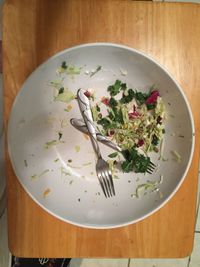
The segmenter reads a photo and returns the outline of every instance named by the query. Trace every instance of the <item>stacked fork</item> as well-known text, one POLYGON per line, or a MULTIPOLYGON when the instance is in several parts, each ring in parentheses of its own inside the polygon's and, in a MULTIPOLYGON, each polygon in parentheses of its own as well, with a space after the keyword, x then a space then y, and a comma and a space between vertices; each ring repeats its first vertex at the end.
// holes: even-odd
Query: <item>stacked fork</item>
POLYGON ((110 197, 115 195, 115 191, 113 181, 112 174, 108 164, 102 157, 98 143, 97 138, 96 131, 93 122, 92 113, 90 107, 89 99, 85 96, 83 89, 79 89, 77 93, 77 98, 79 106, 81 113, 86 125, 87 130, 91 140, 93 148, 97 157, 96 170, 97 176, 105 197, 110 197))

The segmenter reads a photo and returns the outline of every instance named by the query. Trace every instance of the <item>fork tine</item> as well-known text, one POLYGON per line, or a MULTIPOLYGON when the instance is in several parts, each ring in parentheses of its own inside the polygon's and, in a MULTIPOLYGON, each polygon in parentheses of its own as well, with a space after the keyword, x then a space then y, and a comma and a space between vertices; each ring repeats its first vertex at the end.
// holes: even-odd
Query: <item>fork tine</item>
POLYGON ((115 195, 115 191, 113 181, 112 174, 110 170, 108 170, 108 174, 111 187, 112 195, 115 195))
POLYGON ((155 168, 156 166, 153 162, 150 161, 149 166, 150 164, 150 166, 155 168))
POLYGON ((155 168, 154 167, 148 166, 147 170, 152 171, 154 171, 155 168))
POLYGON ((156 166, 153 162, 150 161, 148 166, 147 169, 147 173, 152 174, 156 166))
POLYGON ((102 177, 100 173, 98 173, 98 176, 97 174, 99 182, 103 192, 106 198, 107 198, 107 196, 105 188, 102 177))
POLYGON ((109 175, 109 173, 106 169, 105 172, 105 174, 108 187, 110 195, 111 196, 113 196, 113 192, 111 182, 109 175))
POLYGON ((101 174, 102 175, 102 179, 105 187, 105 191, 106 191, 108 197, 111 197, 112 196, 110 191, 109 182, 106 176, 106 174, 103 170, 101 174))

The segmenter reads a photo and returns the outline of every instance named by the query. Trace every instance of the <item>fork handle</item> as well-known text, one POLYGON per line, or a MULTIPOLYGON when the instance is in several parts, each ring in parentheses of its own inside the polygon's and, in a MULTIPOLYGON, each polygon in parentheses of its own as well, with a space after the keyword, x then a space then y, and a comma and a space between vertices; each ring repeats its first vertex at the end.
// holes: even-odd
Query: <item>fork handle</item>
MULTIPOLYGON (((97 140, 102 143, 118 152, 122 153, 122 148, 121 148, 116 144, 110 140, 106 137, 101 134, 102 133, 96 132, 97 140)), ((70 121, 73 127, 75 127, 75 128, 83 133, 87 134, 88 135, 89 133, 87 128, 83 121, 80 119, 78 119, 72 118, 70 121)))
POLYGON ((97 137, 95 128, 93 122, 92 113, 90 107, 89 99, 85 96, 84 91, 81 89, 80 88, 77 92, 77 98, 79 106, 81 113, 86 125, 91 142, 97 158, 102 158, 97 140, 97 137))

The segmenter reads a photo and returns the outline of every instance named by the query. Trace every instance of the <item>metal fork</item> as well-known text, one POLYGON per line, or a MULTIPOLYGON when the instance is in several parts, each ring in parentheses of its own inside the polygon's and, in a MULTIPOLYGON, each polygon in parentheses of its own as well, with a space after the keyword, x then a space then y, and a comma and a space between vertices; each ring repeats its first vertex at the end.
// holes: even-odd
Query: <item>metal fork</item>
POLYGON ((97 157, 96 170, 97 175, 100 185, 105 196, 106 197, 111 197, 115 195, 115 191, 113 181, 111 170, 109 169, 109 165, 102 157, 97 140, 97 137, 95 128, 93 122, 92 114, 91 112, 89 100, 85 95, 83 90, 79 89, 77 93, 77 98, 80 110, 86 125, 86 129, 92 143, 93 148, 97 157))
MULTIPOLYGON (((119 152, 123 155, 126 160, 127 160, 129 156, 129 152, 128 150, 124 150, 121 148, 116 144, 111 141, 106 137, 101 134, 102 133, 96 132, 97 140, 102 143, 119 152)), ((72 125, 73 126, 80 131, 86 134, 89 134, 86 126, 82 120, 80 119, 78 119, 72 118, 70 121, 72 125)), ((156 165, 152 162, 150 161, 147 168, 147 173, 152 174, 156 167, 156 165)))

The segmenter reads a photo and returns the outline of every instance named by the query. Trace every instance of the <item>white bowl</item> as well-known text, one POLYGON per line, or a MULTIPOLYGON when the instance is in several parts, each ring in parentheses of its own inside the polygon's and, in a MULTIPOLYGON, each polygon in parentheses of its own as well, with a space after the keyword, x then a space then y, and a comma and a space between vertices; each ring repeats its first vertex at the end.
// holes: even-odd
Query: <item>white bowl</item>
MULTIPOLYGON (((111 228, 123 226, 140 221, 153 213, 163 206, 175 193, 182 183, 190 165, 193 153, 194 143, 194 125, 191 111, 187 100, 181 88, 166 70, 148 56, 131 48, 115 44, 103 43, 94 43, 82 45, 67 49, 50 58, 36 69, 25 82, 15 100, 10 116, 8 128, 8 142, 9 152, 13 167, 20 182, 26 191, 40 206, 53 215, 62 220, 79 226, 93 228, 111 228), (49 86, 49 81, 57 79, 56 70, 64 60, 81 68, 81 73, 73 77, 67 76, 64 81, 65 85, 76 94, 77 89, 81 87, 85 89, 91 88, 95 89, 97 97, 101 97, 106 94, 107 86, 113 83, 117 79, 124 81, 132 88, 138 88, 143 91, 153 84, 157 85, 167 109, 168 119, 166 125, 165 144, 163 154, 167 161, 159 161, 156 153, 152 154, 152 161, 160 166, 153 175, 146 175, 131 173, 127 174, 119 173, 119 179, 114 180, 116 196, 108 200, 104 197, 95 174, 95 158, 90 141, 70 125, 69 120, 73 117, 80 117, 78 106, 75 99, 70 103, 72 108, 69 112, 63 111, 68 105, 54 100, 54 88, 49 86), (161 175, 164 181, 159 185, 160 194, 151 191, 139 198, 132 197, 137 187, 148 180, 159 181, 161 175), (59 130, 63 134, 62 138, 63 142, 48 149, 44 148, 46 142, 57 139, 59 130), (88 75, 88 71, 95 69, 99 64, 104 68, 93 76, 88 75), (181 156, 181 162, 175 162, 171 150, 176 150, 181 156), (127 76, 122 75, 123 71, 127 71, 127 76)), ((111 153, 110 149, 100 145, 104 157, 111 153)))

